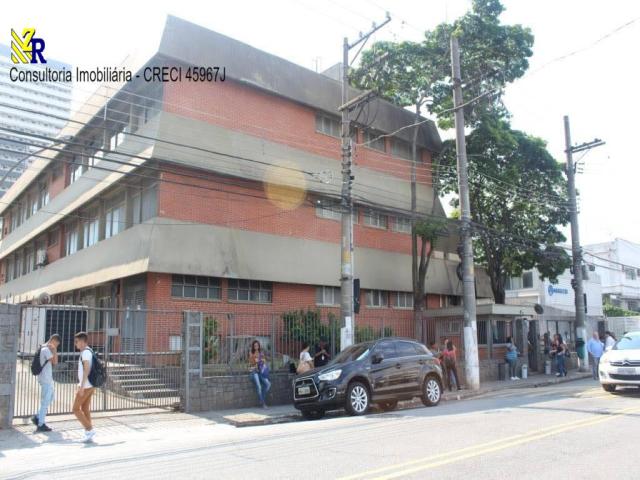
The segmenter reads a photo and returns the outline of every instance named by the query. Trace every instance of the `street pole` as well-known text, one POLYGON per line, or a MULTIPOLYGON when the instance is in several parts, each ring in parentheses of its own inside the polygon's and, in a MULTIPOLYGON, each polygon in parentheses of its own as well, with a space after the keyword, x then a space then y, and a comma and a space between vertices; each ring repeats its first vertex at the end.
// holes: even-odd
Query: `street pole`
MULTIPOLYGON (((349 109, 343 108, 341 114, 341 141, 342 163, 341 212, 341 281, 341 316, 342 320, 341 341, 341 350, 353 344, 353 308, 353 265, 352 261, 353 251, 353 235, 351 187, 351 143, 349 109)), ((342 106, 348 103, 349 40, 345 37, 343 43, 342 86, 342 106)))
POLYGON ((392 20, 387 13, 386 20, 379 25, 373 24, 371 30, 365 34, 360 34, 359 38, 350 44, 347 37, 343 38, 342 85, 341 96, 342 104, 339 108, 341 115, 341 145, 342 167, 341 208, 341 266, 340 273, 341 295, 341 315, 342 325, 340 341, 342 350, 353 344, 354 329, 353 264, 353 207, 351 191, 354 178, 352 174, 352 144, 349 113, 353 109, 372 98, 373 92, 369 91, 349 101, 349 83, 348 79, 349 67, 349 51, 356 46, 364 42, 377 31, 392 20))
POLYGON ((586 351, 586 343, 587 339, 582 268, 582 253, 580 244, 575 177, 576 169, 573 160, 573 153, 579 151, 585 151, 604 144, 600 139, 574 147, 571 143, 570 124, 568 116, 564 116, 564 123, 566 155, 566 171, 568 182, 568 188, 570 215, 573 276, 572 286, 574 290, 576 341, 581 340, 582 344, 576 345, 578 353, 579 371, 584 372, 588 371, 588 359, 586 351))
POLYGON ((472 390, 478 390, 480 386, 479 373, 479 362, 477 341, 476 303, 474 265, 471 231, 471 215, 469 195, 468 172, 464 125, 464 117, 461 80, 459 47, 457 37, 451 36, 451 47, 452 73, 454 87, 453 93, 454 101, 458 181, 459 197, 461 216, 462 258, 463 282, 464 332, 465 378, 467 387, 472 390))

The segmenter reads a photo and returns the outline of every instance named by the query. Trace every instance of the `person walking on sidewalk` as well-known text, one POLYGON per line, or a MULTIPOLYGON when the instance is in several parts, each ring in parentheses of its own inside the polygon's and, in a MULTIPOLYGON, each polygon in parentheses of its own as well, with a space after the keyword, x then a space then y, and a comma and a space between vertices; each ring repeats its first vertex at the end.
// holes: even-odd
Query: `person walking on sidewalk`
POLYGON ((605 341, 604 345, 605 347, 605 351, 609 350, 615 345, 616 341, 615 337, 613 335, 610 331, 606 331, 605 334, 605 341))
POLYGON ((39 350, 39 361, 42 368, 37 378, 41 388, 41 400, 38 414, 32 417, 32 421, 37 427, 37 432, 49 432, 52 430, 45 422, 47 411, 54 398, 53 366, 58 363, 58 357, 57 350, 61 342, 61 337, 57 334, 53 334, 50 338, 48 342, 42 345, 39 350))
POLYGON ((505 359, 509 366, 509 374, 511 380, 518 380, 517 373, 517 361, 518 351, 516 346, 513 342, 511 337, 507 337, 507 349, 505 355, 505 359))
POLYGON ((79 332, 75 334, 75 347, 80 353, 78 364, 78 377, 79 383, 73 406, 73 413, 85 429, 83 442, 91 442, 96 433, 93 428, 91 416, 91 400, 95 389, 89 380, 89 375, 92 367, 93 359, 93 352, 88 345, 88 336, 86 332, 79 332))
POLYGON ((263 408, 267 408, 266 401, 267 394, 271 387, 271 383, 269 379, 269 369, 267 363, 267 358, 261 348, 261 343, 257 340, 253 340, 249 357, 250 369, 250 377, 254 383, 260 404, 263 408))
POLYGON ((456 351, 452 341, 448 340, 446 345, 446 349, 442 353, 442 358, 445 374, 445 379, 448 385, 449 391, 452 391, 452 381, 451 376, 453 376, 458 390, 461 390, 461 387, 457 370, 456 351))
POLYGON ((599 379, 599 365, 600 359, 604 351, 604 346, 599 337, 598 332, 593 332, 592 338, 588 341, 587 345, 587 349, 593 360, 592 365, 592 372, 594 381, 599 379))

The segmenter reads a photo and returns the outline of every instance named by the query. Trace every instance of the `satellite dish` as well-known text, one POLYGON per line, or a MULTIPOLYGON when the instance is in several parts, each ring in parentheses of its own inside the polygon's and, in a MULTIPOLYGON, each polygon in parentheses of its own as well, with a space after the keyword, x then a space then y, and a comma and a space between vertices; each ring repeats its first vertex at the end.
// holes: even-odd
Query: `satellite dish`
POLYGON ((544 309, 540 304, 536 303, 534 306, 534 309, 536 313, 540 315, 544 313, 544 309))
POLYGON ((50 303, 51 302, 51 298, 49 294, 45 292, 42 292, 38 297, 38 304, 42 305, 46 305, 50 303))

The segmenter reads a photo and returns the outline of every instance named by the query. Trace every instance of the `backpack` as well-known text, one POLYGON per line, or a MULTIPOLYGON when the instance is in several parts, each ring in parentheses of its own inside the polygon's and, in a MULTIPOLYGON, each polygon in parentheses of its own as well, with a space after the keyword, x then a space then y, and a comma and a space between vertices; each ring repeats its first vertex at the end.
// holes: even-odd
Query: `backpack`
POLYGON ((92 349, 88 348, 92 354, 92 365, 90 371, 88 375, 88 379, 93 387, 99 387, 103 386, 106 380, 107 376, 106 368, 104 362, 100 361, 92 349))
POLYGON ((35 376, 39 376, 43 369, 49 360, 45 360, 44 364, 40 364, 40 356, 42 348, 43 347, 39 347, 37 351, 34 355, 34 357, 31 364, 31 373, 35 376))

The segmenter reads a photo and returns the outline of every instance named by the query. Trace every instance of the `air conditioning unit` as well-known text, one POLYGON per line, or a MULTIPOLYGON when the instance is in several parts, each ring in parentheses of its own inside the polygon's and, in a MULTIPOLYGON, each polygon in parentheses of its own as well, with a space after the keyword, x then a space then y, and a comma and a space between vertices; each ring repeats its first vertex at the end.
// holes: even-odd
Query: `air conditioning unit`
POLYGON ((38 267, 42 267, 46 265, 47 265, 47 254, 46 250, 38 250, 36 256, 36 266, 38 267))
POLYGON ((593 271, 592 272, 596 270, 596 266, 593 264, 589 264, 589 271, 593 271))

